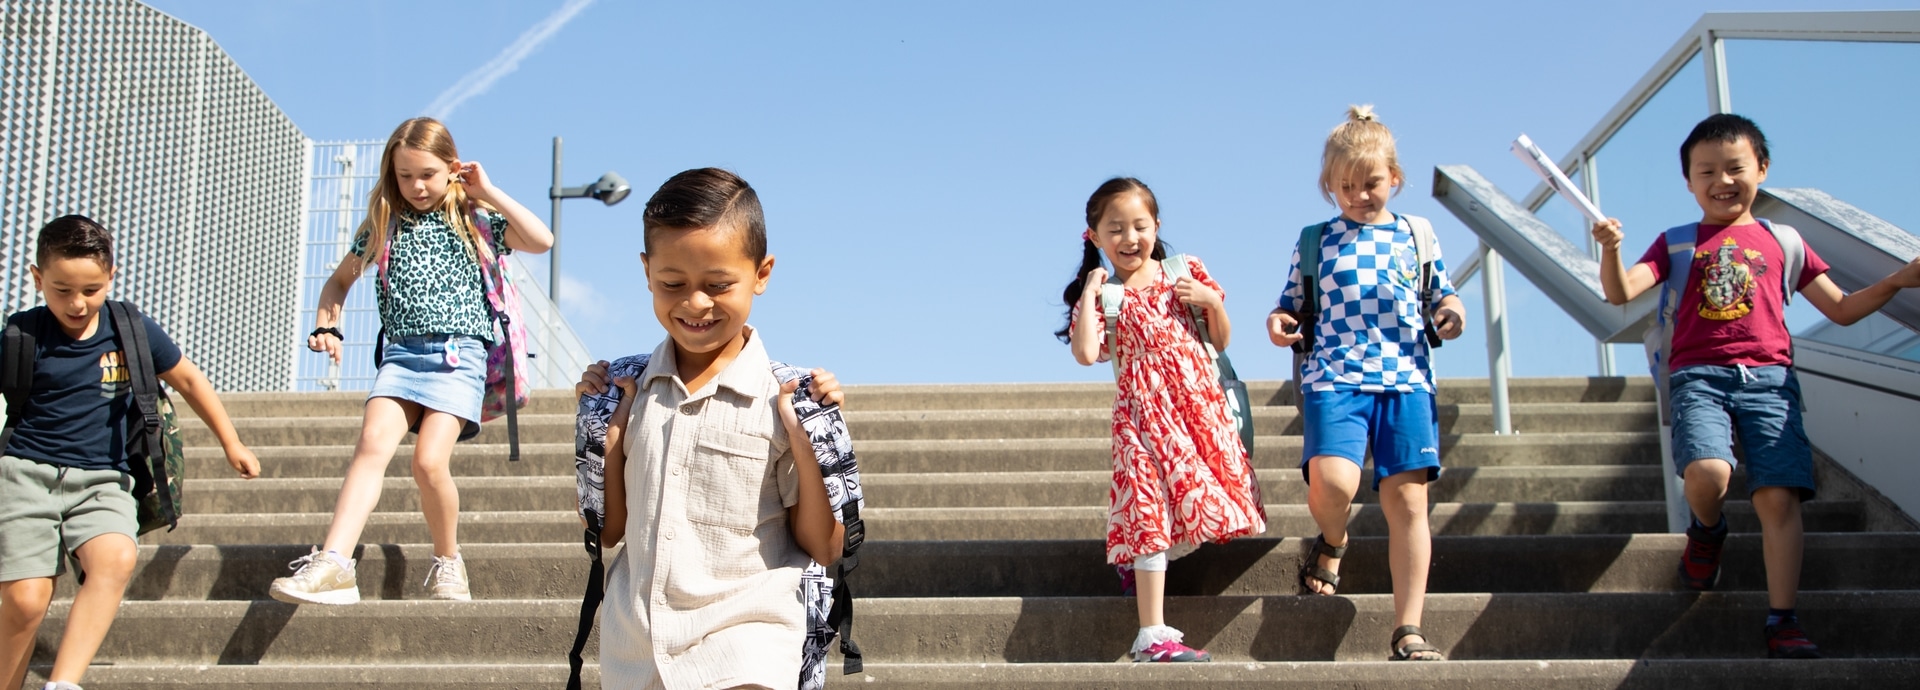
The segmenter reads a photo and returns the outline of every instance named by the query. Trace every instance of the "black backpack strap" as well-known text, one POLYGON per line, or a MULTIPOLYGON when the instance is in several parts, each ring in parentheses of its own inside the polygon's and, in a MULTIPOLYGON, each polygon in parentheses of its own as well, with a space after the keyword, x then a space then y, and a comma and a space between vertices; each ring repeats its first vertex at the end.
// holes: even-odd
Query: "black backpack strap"
POLYGON ((511 319, 505 312, 497 312, 496 316, 501 337, 508 342, 504 378, 506 388, 505 411, 509 444, 509 462, 518 462, 521 458, 521 454, 517 416, 518 400, 516 359, 512 351, 510 330, 511 319))
POLYGON ((4 428, 0 430, 0 453, 4 453, 14 431, 24 417, 31 391, 37 355, 37 337, 40 319, 36 318, 33 312, 27 312, 18 321, 32 321, 25 330, 12 319, 6 324, 3 337, 4 361, 0 361, 0 392, 4 393, 7 406, 7 413, 4 428))
POLYGON ((128 370, 133 405, 130 411, 128 449, 129 470, 135 481, 133 496, 141 499, 153 491, 158 491, 162 510, 166 511, 170 530, 177 526, 178 514, 173 511, 174 502, 165 463, 164 422, 158 408, 159 378, 152 358, 151 343, 142 314, 130 302, 108 301, 106 305, 123 355, 123 364, 128 370), (133 461, 134 450, 138 448, 143 459, 138 462, 133 461))
POLYGON ((858 551, 864 540, 864 526, 859 514, 859 500, 848 500, 842 508, 842 522, 845 528, 843 551, 833 570, 833 589, 831 606, 827 618, 827 624, 836 630, 844 662, 843 675, 861 673, 863 668, 862 651, 852 639, 851 630, 853 615, 853 597, 847 576, 858 566, 858 551))
POLYGON ((588 525, 584 532, 584 542, 591 561, 591 566, 586 590, 582 599, 576 636, 568 658, 570 669, 566 690, 582 690, 583 653, 594 624, 595 617, 604 597, 604 573, 602 548, 600 542, 604 517, 588 508, 585 516, 588 525))

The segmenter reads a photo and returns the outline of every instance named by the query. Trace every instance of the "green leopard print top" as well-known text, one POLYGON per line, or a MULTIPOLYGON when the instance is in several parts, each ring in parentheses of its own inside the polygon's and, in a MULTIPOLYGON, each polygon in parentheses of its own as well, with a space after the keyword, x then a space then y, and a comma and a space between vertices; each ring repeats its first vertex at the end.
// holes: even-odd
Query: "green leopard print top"
MULTIPOLYGON (((418 214, 396 213, 397 226, 384 280, 377 278, 379 315, 387 338, 434 334, 468 335, 491 343, 495 330, 487 308, 480 270, 457 234, 447 225, 439 211, 418 214)), ((491 225, 495 255, 504 255, 512 251, 504 243, 506 219, 498 213, 487 212, 491 225)), ((368 233, 357 235, 349 251, 353 256, 364 258, 367 254, 368 233)))

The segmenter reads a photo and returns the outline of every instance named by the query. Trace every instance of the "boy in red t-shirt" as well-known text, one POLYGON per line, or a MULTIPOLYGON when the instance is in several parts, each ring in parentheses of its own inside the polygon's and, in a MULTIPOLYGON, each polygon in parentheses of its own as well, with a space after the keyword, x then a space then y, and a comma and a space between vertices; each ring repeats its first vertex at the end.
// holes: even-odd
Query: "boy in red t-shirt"
MULTIPOLYGON (((1683 175, 1703 214, 1696 231, 1692 265, 1675 314, 1670 360, 1673 457, 1693 516, 1679 572, 1688 588, 1705 591, 1715 585, 1727 526, 1721 511, 1734 464, 1731 440, 1736 434, 1744 451, 1751 501, 1762 528, 1770 610, 1765 631, 1770 657, 1818 658, 1818 648, 1806 638, 1794 614, 1803 547, 1801 503, 1815 495, 1811 451, 1802 425, 1800 390, 1791 368, 1792 340, 1784 320, 1784 252, 1771 231, 1752 216, 1751 208, 1771 163, 1765 137, 1753 122, 1738 115, 1718 114, 1699 122, 1680 147, 1683 175)), ((1808 246, 1805 250, 1805 266, 1795 288, 1832 322, 1848 326, 1880 308, 1902 288, 1920 287, 1920 258, 1868 288, 1847 295, 1825 275, 1829 267, 1808 246)), ((1611 218, 1593 225, 1593 236, 1602 247, 1601 279, 1608 302, 1620 306, 1670 277, 1667 241, 1663 233, 1632 268, 1623 267, 1618 249, 1623 237, 1619 221, 1611 218)))

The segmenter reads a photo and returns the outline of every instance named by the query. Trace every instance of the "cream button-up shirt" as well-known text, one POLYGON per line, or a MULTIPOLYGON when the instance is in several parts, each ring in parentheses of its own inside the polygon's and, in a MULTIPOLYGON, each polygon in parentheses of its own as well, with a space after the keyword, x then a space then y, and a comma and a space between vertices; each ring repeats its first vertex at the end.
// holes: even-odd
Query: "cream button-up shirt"
POLYGON ((790 533, 787 509, 797 502, 797 477, 788 439, 776 408, 780 384, 772 374, 760 334, 749 326, 747 343, 736 359, 701 390, 689 393, 678 376, 672 340, 660 344, 643 373, 625 436, 628 519, 624 549, 612 560, 602 612, 600 661, 604 688, 719 688, 747 685, 790 689, 798 684, 806 609, 799 598, 800 576, 809 559, 790 533))

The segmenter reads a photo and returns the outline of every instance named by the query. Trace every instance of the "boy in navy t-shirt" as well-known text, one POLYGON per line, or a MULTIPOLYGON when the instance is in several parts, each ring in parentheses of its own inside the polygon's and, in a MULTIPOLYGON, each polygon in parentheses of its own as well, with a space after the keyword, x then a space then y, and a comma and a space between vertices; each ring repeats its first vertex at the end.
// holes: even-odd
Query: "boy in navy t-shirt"
MULTIPOLYGON (((1685 280, 1674 318, 1669 359, 1673 458, 1693 517, 1679 571, 1688 588, 1705 591, 1716 585, 1727 526, 1721 510, 1735 462, 1731 440, 1740 439, 1753 508, 1761 524, 1770 609, 1764 631, 1770 657, 1818 658, 1818 648, 1805 636, 1794 612, 1804 543, 1800 503, 1814 496, 1813 462, 1802 420, 1799 385, 1792 369, 1792 337, 1784 321, 1786 255, 1770 228, 1754 218, 1751 209, 1771 164, 1766 139, 1754 122, 1738 115, 1718 114, 1699 122, 1679 149, 1685 180, 1702 211, 1687 276, 1670 276, 1666 235, 1659 236, 1638 263, 1625 268, 1620 261, 1621 225, 1615 218, 1596 223, 1591 232, 1603 249, 1600 277, 1609 303, 1624 304, 1667 280, 1685 280)), ((1869 287, 1847 295, 1825 275, 1828 267, 1808 245, 1803 269, 1792 288, 1835 324, 1849 325, 1877 310, 1903 288, 1920 287, 1920 258, 1869 287)))
MULTIPOLYGON (((30 390, 21 409, 7 410, 12 425, 0 450, 0 687, 21 687, 39 627, 52 599, 53 583, 71 557, 85 576, 74 598, 46 689, 74 690, 111 625, 136 561, 136 507, 127 460, 131 377, 110 318, 100 317, 115 271, 111 236, 106 229, 86 217, 71 215, 54 220, 41 229, 32 276, 47 305, 8 316, 8 322, 33 337, 36 354, 30 390)), ((260 468, 254 454, 241 443, 210 382, 153 320, 143 317, 158 378, 178 392, 219 439, 230 465, 245 479, 257 476, 260 468)), ((0 343, 0 362, 8 355, 0 343)))

